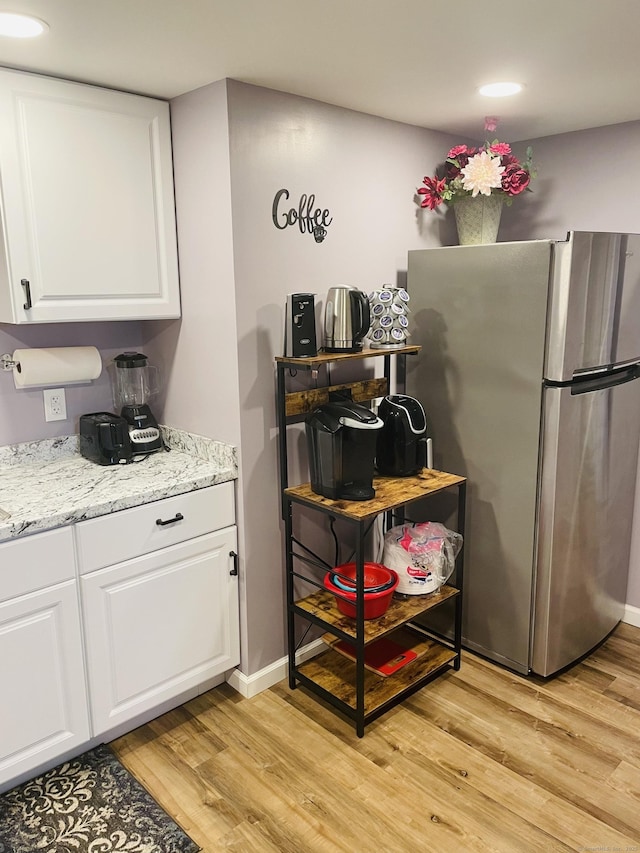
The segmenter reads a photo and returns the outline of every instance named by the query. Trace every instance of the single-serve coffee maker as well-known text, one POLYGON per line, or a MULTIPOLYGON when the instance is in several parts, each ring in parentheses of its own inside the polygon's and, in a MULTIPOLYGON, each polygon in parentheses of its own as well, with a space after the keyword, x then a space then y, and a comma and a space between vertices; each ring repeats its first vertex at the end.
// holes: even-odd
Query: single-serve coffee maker
POLYGON ((339 499, 356 501, 372 499, 376 494, 373 486, 374 462, 377 432, 384 424, 372 411, 362 406, 346 400, 342 402, 330 402, 320 406, 307 417, 305 423, 312 491, 333 500, 339 499))
POLYGON ((159 391, 158 369, 148 364, 147 356, 138 352, 123 352, 115 357, 113 365, 113 394, 115 407, 128 424, 130 444, 133 455, 146 454, 162 449, 164 445, 158 424, 148 404, 148 400, 159 391))

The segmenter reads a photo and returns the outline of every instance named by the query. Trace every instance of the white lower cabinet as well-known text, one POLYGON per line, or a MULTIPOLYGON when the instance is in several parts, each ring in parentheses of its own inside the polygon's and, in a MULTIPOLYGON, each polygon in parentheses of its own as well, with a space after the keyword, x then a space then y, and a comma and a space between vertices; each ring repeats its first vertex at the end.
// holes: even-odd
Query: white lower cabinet
POLYGON ((235 667, 239 662, 239 620, 234 485, 229 482, 76 524, 76 531, 93 735, 99 735, 124 724, 235 667))
POLYGON ((240 662, 237 552, 233 482, 229 482, 54 530, 0 543, 0 791, 65 758, 116 727, 121 733, 147 719, 216 682, 240 662))
POLYGON ((234 667, 239 661, 238 597, 235 571, 236 527, 231 527, 84 576, 81 580, 93 734, 99 735, 234 667))
POLYGON ((72 530, 65 528, 0 544, 0 562, 2 582, 0 586, 0 684, 3 699, 0 703, 0 786, 12 779, 54 759, 87 741, 90 735, 72 530))

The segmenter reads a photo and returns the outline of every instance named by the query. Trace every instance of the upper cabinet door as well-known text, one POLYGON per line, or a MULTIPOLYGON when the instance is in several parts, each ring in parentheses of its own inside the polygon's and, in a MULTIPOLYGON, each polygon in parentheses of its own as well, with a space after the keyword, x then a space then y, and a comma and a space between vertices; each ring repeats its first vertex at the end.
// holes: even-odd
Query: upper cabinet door
POLYGON ((169 106, 163 101, 25 73, 0 70, 0 212, 4 239, 0 249, 0 322, 22 323, 179 317, 180 312, 169 106))

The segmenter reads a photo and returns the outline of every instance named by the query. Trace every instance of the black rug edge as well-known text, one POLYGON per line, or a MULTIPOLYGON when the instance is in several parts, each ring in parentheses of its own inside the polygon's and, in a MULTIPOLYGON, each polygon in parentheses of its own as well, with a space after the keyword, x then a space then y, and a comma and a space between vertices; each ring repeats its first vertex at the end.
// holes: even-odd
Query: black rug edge
POLYGON ((141 791, 171 820, 176 824, 184 834, 197 848, 193 853, 202 853, 202 848, 193 839, 182 825, 159 803, 155 797, 147 788, 129 769, 120 759, 109 743, 101 743, 90 752, 103 747, 110 753, 114 760, 118 762, 130 778, 134 786, 138 786, 141 791))
POLYGON ((0 797, 7 795, 30 784, 33 780, 41 778, 66 764, 82 760, 88 755, 92 754, 96 762, 109 761, 116 762, 125 773, 132 791, 157 809, 180 830, 185 837, 194 847, 193 853, 202 853, 203 848, 195 841, 178 820, 169 813, 141 781, 125 766, 109 743, 103 742, 63 760, 47 769, 37 772, 33 777, 19 782, 14 786, 2 792, 0 797))

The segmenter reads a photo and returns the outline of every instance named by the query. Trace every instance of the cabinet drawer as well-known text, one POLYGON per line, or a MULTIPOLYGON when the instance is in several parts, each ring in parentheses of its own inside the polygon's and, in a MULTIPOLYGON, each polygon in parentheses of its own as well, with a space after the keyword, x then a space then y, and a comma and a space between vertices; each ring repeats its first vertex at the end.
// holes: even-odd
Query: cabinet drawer
POLYGON ((57 584, 75 577, 75 565, 72 530, 68 527, 22 537, 0 544, 0 602, 57 584))
POLYGON ((234 482, 228 482, 98 518, 78 523, 76 529, 80 573, 83 574, 143 555, 235 524, 234 482))

